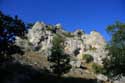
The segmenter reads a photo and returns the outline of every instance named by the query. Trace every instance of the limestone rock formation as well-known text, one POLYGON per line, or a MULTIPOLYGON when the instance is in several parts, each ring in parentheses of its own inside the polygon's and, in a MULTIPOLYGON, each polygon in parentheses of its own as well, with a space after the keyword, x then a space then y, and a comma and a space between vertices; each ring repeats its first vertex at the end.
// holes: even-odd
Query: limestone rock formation
POLYGON ((43 53, 41 54, 47 56, 51 53, 50 50, 52 46, 52 42, 53 38, 54 35, 59 34, 64 37, 65 37, 65 41, 64 43, 65 49, 64 49, 66 53, 72 55, 70 56, 75 56, 78 60, 82 60, 83 56, 83 54, 89 54, 94 58, 94 62, 100 64, 102 64, 102 59, 106 57, 107 51, 105 49, 106 43, 104 39, 99 32, 93 31, 89 33, 91 34, 86 34, 81 30, 77 30, 74 32, 68 32, 62 29, 61 25, 59 24, 54 25, 56 26, 47 25, 42 22, 36 22, 34 26, 30 29, 28 31, 27 36, 26 34, 27 39, 22 39, 18 37, 16 37, 16 45, 17 45, 25 49, 28 47, 29 48, 38 52, 39 52, 43 53))
POLYGON ((107 81, 109 79, 107 77, 101 74, 99 74, 96 76, 98 80, 103 81, 107 81))
POLYGON ((28 39, 22 39, 18 37, 16 37, 16 45, 17 45, 24 48, 25 49, 27 49, 27 47, 30 47, 30 50, 32 50, 44 53, 44 55, 48 55, 49 51, 48 51, 50 47, 51 49, 52 43, 51 44, 53 37, 52 31, 47 30, 46 25, 45 24, 40 22, 36 22, 34 26, 30 29, 29 28, 27 35, 26 33, 26 38, 28 39))
POLYGON ((67 73, 65 76, 69 75, 68 76, 76 74, 76 76, 81 77, 88 77, 95 78, 95 77, 100 80, 104 80, 103 81, 107 80, 107 77, 106 77, 101 74, 96 76, 92 74, 94 73, 86 69, 84 71, 84 67, 86 68, 90 68, 86 66, 85 67, 85 63, 83 59, 83 55, 90 55, 92 56, 94 60, 93 62, 98 64, 103 65, 102 62, 103 62, 102 59, 105 58, 108 52, 108 51, 105 50, 106 42, 100 33, 96 31, 91 31, 90 34, 87 34, 81 30, 77 30, 74 32, 68 32, 62 29, 61 24, 51 25, 46 25, 45 23, 41 22, 36 22, 33 27, 29 29, 27 34, 26 34, 24 39, 17 37, 16 38, 15 44, 20 47, 21 47, 24 52, 25 50, 25 54, 23 56, 19 57, 15 56, 15 60, 16 60, 23 64, 32 65, 33 67, 40 68, 45 68, 49 69, 49 67, 50 63, 47 61, 47 57, 51 54, 51 50, 53 38, 56 35, 61 35, 63 39, 64 37, 65 39, 63 44, 64 46, 64 52, 69 55, 70 55, 71 59, 70 58, 70 63, 72 66, 72 68, 68 75, 67 73), (45 62, 42 62, 43 61, 45 62))

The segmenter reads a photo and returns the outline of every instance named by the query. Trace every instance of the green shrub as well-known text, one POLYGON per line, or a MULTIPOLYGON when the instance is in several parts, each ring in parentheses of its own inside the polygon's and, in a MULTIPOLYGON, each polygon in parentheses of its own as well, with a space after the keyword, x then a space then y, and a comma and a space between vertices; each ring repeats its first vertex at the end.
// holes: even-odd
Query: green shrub
POLYGON ((50 25, 47 25, 46 28, 49 32, 50 31, 54 28, 50 25))
POLYGON ((94 47, 93 48, 91 45, 88 47, 91 47, 87 50, 94 51, 98 48, 94 47))
POLYGON ((98 64, 94 63, 92 65, 93 72, 97 74, 99 73, 103 73, 104 68, 102 68, 104 67, 98 64))
POLYGON ((91 51, 94 51, 98 48, 93 47, 90 48, 91 51))
POLYGON ((82 42, 84 41, 80 38, 79 40, 82 42))
POLYGON ((53 73, 57 75, 59 77, 60 77, 64 74, 69 72, 71 68, 70 61, 70 56, 68 54, 64 53, 64 47, 62 43, 64 43, 65 37, 64 39, 61 35, 58 35, 54 36, 52 43, 53 45, 51 49, 51 53, 48 58, 48 61, 53 64, 49 67, 51 68, 53 73))
POLYGON ((92 62, 93 61, 93 57, 89 54, 85 54, 84 53, 83 58, 86 62, 87 63, 92 62))

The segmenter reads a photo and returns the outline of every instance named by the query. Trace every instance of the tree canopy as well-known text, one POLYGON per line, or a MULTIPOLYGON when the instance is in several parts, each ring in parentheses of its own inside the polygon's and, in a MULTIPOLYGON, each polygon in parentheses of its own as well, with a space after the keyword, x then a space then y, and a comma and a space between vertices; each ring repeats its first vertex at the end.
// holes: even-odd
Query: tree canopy
POLYGON ((69 55, 64 53, 64 47, 63 42, 64 44, 64 38, 60 37, 62 36, 56 35, 53 40, 53 45, 51 49, 51 54, 48 58, 49 61, 52 62, 52 66, 51 66, 53 73, 57 74, 58 78, 59 77, 65 73, 66 73, 70 70, 71 66, 69 63, 70 62, 70 58, 69 55))
POLYGON ((19 46, 18 48, 15 44, 14 46, 15 35, 16 36, 24 37, 26 30, 26 28, 24 23, 20 18, 19 20, 18 16, 15 16, 14 18, 10 16, 3 14, 0 10, 0 58, 1 56, 0 61, 4 59, 2 58, 5 58, 4 56, 6 55, 6 58, 11 57, 10 56, 10 55, 16 52, 19 52, 19 46))
POLYGON ((109 50, 108 57, 107 59, 105 59, 104 64, 104 65, 106 69, 106 73, 107 73, 109 77, 114 78, 118 78, 122 76, 125 76, 125 25, 124 23, 116 22, 116 23, 107 27, 107 31, 110 35, 111 36, 111 40, 109 42, 107 46, 108 52, 109 50))

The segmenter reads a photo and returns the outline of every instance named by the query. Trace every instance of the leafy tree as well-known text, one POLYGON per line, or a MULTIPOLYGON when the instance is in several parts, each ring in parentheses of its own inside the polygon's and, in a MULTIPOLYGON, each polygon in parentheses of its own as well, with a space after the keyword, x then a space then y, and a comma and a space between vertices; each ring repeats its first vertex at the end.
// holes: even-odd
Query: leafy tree
POLYGON ((83 54, 83 60, 87 61, 85 62, 87 63, 92 62, 94 60, 92 56, 89 54, 83 54))
POLYGON ((52 49, 51 50, 51 54, 48 58, 49 61, 53 63, 51 67, 53 71, 53 73, 54 73, 59 77, 60 77, 65 73, 66 73, 70 70, 71 66, 69 63, 70 62, 70 58, 69 55, 64 53, 64 47, 63 43, 64 41, 64 37, 63 39, 60 35, 56 35, 54 38, 52 43, 53 43, 52 49))
POLYGON ((103 71, 105 71, 103 67, 104 66, 98 65, 100 64, 93 63, 92 66, 93 72, 96 74, 103 73, 103 71))
POLYGON ((125 24, 118 22, 116 22, 116 23, 107 27, 107 30, 110 35, 111 35, 111 39, 108 45, 107 46, 108 52, 109 50, 108 56, 104 61, 104 66, 106 70, 105 74, 106 73, 110 78, 118 78, 122 76, 125 76, 125 24))
POLYGON ((10 58, 10 55, 16 52, 21 52, 19 46, 18 48, 15 44, 14 46, 15 35, 16 36, 24 37, 25 33, 26 30, 25 25, 22 21, 22 20, 19 19, 18 16, 15 16, 15 18, 13 18, 9 16, 5 15, 0 11, 0 63, 2 60, 3 62, 5 58, 10 58))

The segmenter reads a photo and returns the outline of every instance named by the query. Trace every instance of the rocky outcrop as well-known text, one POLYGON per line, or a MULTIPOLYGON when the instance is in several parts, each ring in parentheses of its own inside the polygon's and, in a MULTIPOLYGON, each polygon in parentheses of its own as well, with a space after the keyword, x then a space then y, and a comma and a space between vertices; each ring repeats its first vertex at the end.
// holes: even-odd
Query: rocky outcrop
POLYGON ((113 82, 115 83, 125 83, 125 77, 121 77, 122 78, 113 82))
POLYGON ((95 31, 90 32, 90 34, 86 34, 81 30, 77 30, 74 32, 67 32, 62 29, 60 24, 54 25, 56 26, 48 25, 47 25, 42 22, 36 22, 34 26, 30 29, 28 31, 27 36, 26 34, 27 39, 22 39, 18 37, 16 37, 16 44, 24 49, 30 48, 29 49, 39 52, 40 52, 44 53, 41 55, 46 55, 47 57, 50 53, 50 50, 52 46, 52 42, 53 38, 54 35, 59 34, 66 38, 65 39, 64 46, 65 44, 65 49, 64 49, 66 53, 72 55, 70 56, 75 56, 78 60, 82 60, 84 54, 89 54, 94 58, 94 62, 100 64, 102 64, 102 60, 105 56, 106 58, 107 50, 106 52, 105 47, 106 43, 104 39, 101 35, 101 34, 95 31))
POLYGON ((98 80, 103 81, 107 81, 108 79, 105 75, 101 74, 99 74, 96 76, 98 80))
POLYGON ((85 55, 89 55, 93 57, 93 62, 98 64, 103 65, 102 62, 103 62, 102 59, 105 58, 108 52, 108 51, 105 50, 106 42, 100 33, 96 31, 91 31, 90 34, 86 34, 85 32, 81 30, 77 30, 74 32, 68 32, 62 29, 61 25, 60 24, 52 25, 47 25, 42 22, 36 22, 33 27, 29 29, 27 34, 26 34, 24 39, 17 37, 16 38, 15 44, 20 47, 21 47, 24 52, 25 50, 25 54, 23 56, 19 57, 16 57, 15 55, 15 60, 19 61, 22 64, 30 65, 34 67, 41 68, 45 68, 49 69, 49 67, 50 63, 47 60, 47 58, 51 53, 50 49, 51 50, 53 38, 56 35, 61 35, 61 37, 65 39, 63 44, 64 46, 64 52, 69 55, 70 55, 70 63, 72 66, 72 67, 71 71, 67 74, 64 76, 68 76, 76 74, 79 77, 88 77, 95 78, 95 77, 99 80, 106 81, 107 79, 107 77, 106 77, 101 74, 100 74, 96 76, 93 73, 86 69, 85 71, 83 67, 88 68, 90 67, 85 66, 85 61, 83 60, 83 56, 85 55))
POLYGON ((95 31, 93 31, 89 34, 91 35, 86 35, 84 42, 86 46, 86 51, 83 53, 88 54, 89 54, 93 56, 95 64, 96 63, 102 64, 102 59, 105 58, 108 52, 105 50, 106 43, 104 39, 101 35, 101 34, 95 31))
POLYGON ((106 57, 107 53, 107 51, 105 49, 106 43, 102 36, 98 32, 94 31, 93 31, 89 34, 82 34, 81 37, 77 37, 77 35, 74 36, 76 37, 71 38, 67 38, 66 43, 66 52, 73 55, 74 51, 78 49, 79 49, 79 53, 75 56, 80 60, 82 60, 83 56, 82 58, 83 54, 91 54, 89 55, 93 56, 95 64, 96 63, 102 64, 102 59, 106 57))

